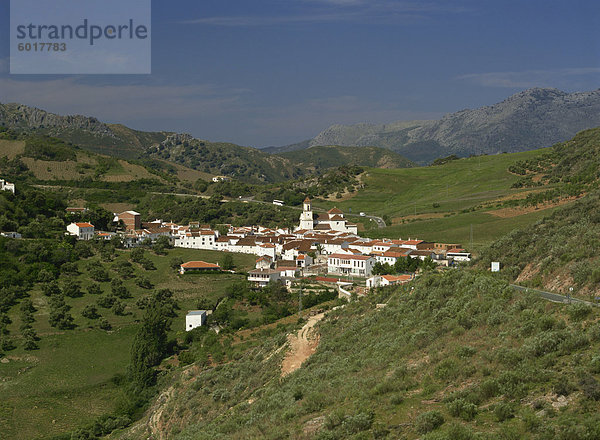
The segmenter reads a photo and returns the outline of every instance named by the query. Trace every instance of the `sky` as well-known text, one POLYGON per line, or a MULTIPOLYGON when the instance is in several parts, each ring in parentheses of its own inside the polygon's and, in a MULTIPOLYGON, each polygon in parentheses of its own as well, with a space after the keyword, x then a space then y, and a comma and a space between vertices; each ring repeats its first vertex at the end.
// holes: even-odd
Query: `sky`
POLYGON ((9 0, 0 0, 0 103, 18 102, 61 114, 83 114, 110 123, 121 123, 139 130, 185 132, 199 138, 257 147, 286 145, 311 138, 330 125, 364 122, 385 123, 401 120, 436 119, 450 112, 492 104, 529 87, 553 87, 569 92, 600 89, 600 2, 596 0, 517 0, 412 0, 186 0, 152 1, 152 75, 9 75, 9 0))

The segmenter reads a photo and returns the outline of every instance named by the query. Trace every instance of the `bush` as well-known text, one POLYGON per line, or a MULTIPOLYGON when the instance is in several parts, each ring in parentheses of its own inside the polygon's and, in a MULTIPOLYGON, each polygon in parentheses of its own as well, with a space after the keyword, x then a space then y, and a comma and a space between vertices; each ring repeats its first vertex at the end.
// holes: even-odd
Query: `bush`
POLYGON ((183 351, 179 353, 178 357, 179 361, 182 366, 188 365, 194 362, 195 361, 195 357, 191 351, 183 351))
POLYGON ((513 408, 510 404, 505 402, 501 402, 494 406, 494 416, 498 422, 502 422, 514 417, 514 412, 513 408))
POLYGON ((460 398, 446 404, 450 414, 455 417, 459 417, 464 420, 469 421, 474 419, 477 414, 478 410, 477 405, 472 403, 468 402, 461 398, 460 398))
POLYGON ((100 316, 96 307, 96 306, 92 305, 88 305, 86 306, 85 306, 81 313, 83 317, 85 317, 89 319, 98 319, 100 316))
POLYGON ((567 311, 571 319, 575 321, 580 321, 584 319, 592 313, 592 307, 587 305, 583 303, 575 303, 570 305, 567 309, 567 311))
POLYGON ((102 289, 99 283, 93 283, 87 288, 88 294, 95 295, 101 295, 102 293, 102 289))
POLYGON ((584 375, 580 380, 581 388, 584 394, 588 399, 596 401, 600 400, 600 385, 594 377, 590 375, 584 375))
POLYGON ((444 422, 444 418, 442 414, 438 411, 434 410, 429 412, 421 413, 416 419, 416 423, 415 428, 418 433, 423 434, 433 431, 441 426, 444 422))

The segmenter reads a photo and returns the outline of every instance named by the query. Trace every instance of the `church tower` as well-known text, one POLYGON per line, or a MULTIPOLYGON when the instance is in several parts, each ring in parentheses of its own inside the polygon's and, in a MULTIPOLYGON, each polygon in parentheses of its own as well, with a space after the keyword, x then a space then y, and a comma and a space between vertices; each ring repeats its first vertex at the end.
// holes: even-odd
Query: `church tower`
POLYGON ((303 203, 303 211, 300 217, 300 223, 299 228, 301 229, 310 230, 314 229, 314 224, 312 208, 310 200, 308 196, 303 203))

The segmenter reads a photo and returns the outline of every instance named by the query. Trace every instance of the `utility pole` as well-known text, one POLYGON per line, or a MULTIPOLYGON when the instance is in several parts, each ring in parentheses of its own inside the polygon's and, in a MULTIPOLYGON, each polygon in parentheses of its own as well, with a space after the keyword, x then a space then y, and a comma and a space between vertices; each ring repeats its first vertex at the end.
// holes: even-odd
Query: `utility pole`
POLYGON ((474 225, 470 224, 470 250, 472 253, 473 249, 473 226, 474 225))

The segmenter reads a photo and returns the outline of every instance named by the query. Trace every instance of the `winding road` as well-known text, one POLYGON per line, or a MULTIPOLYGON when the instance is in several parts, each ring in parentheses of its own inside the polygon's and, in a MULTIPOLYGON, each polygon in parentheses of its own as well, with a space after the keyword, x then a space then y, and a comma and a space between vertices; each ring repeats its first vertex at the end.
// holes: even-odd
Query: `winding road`
POLYGON ((554 293, 526 287, 510 284, 510 287, 516 290, 523 291, 527 292, 530 291, 537 293, 543 298, 550 301, 557 303, 567 304, 576 303, 582 303, 591 306, 597 307, 600 305, 594 303, 573 297, 569 297, 562 295, 554 293))

